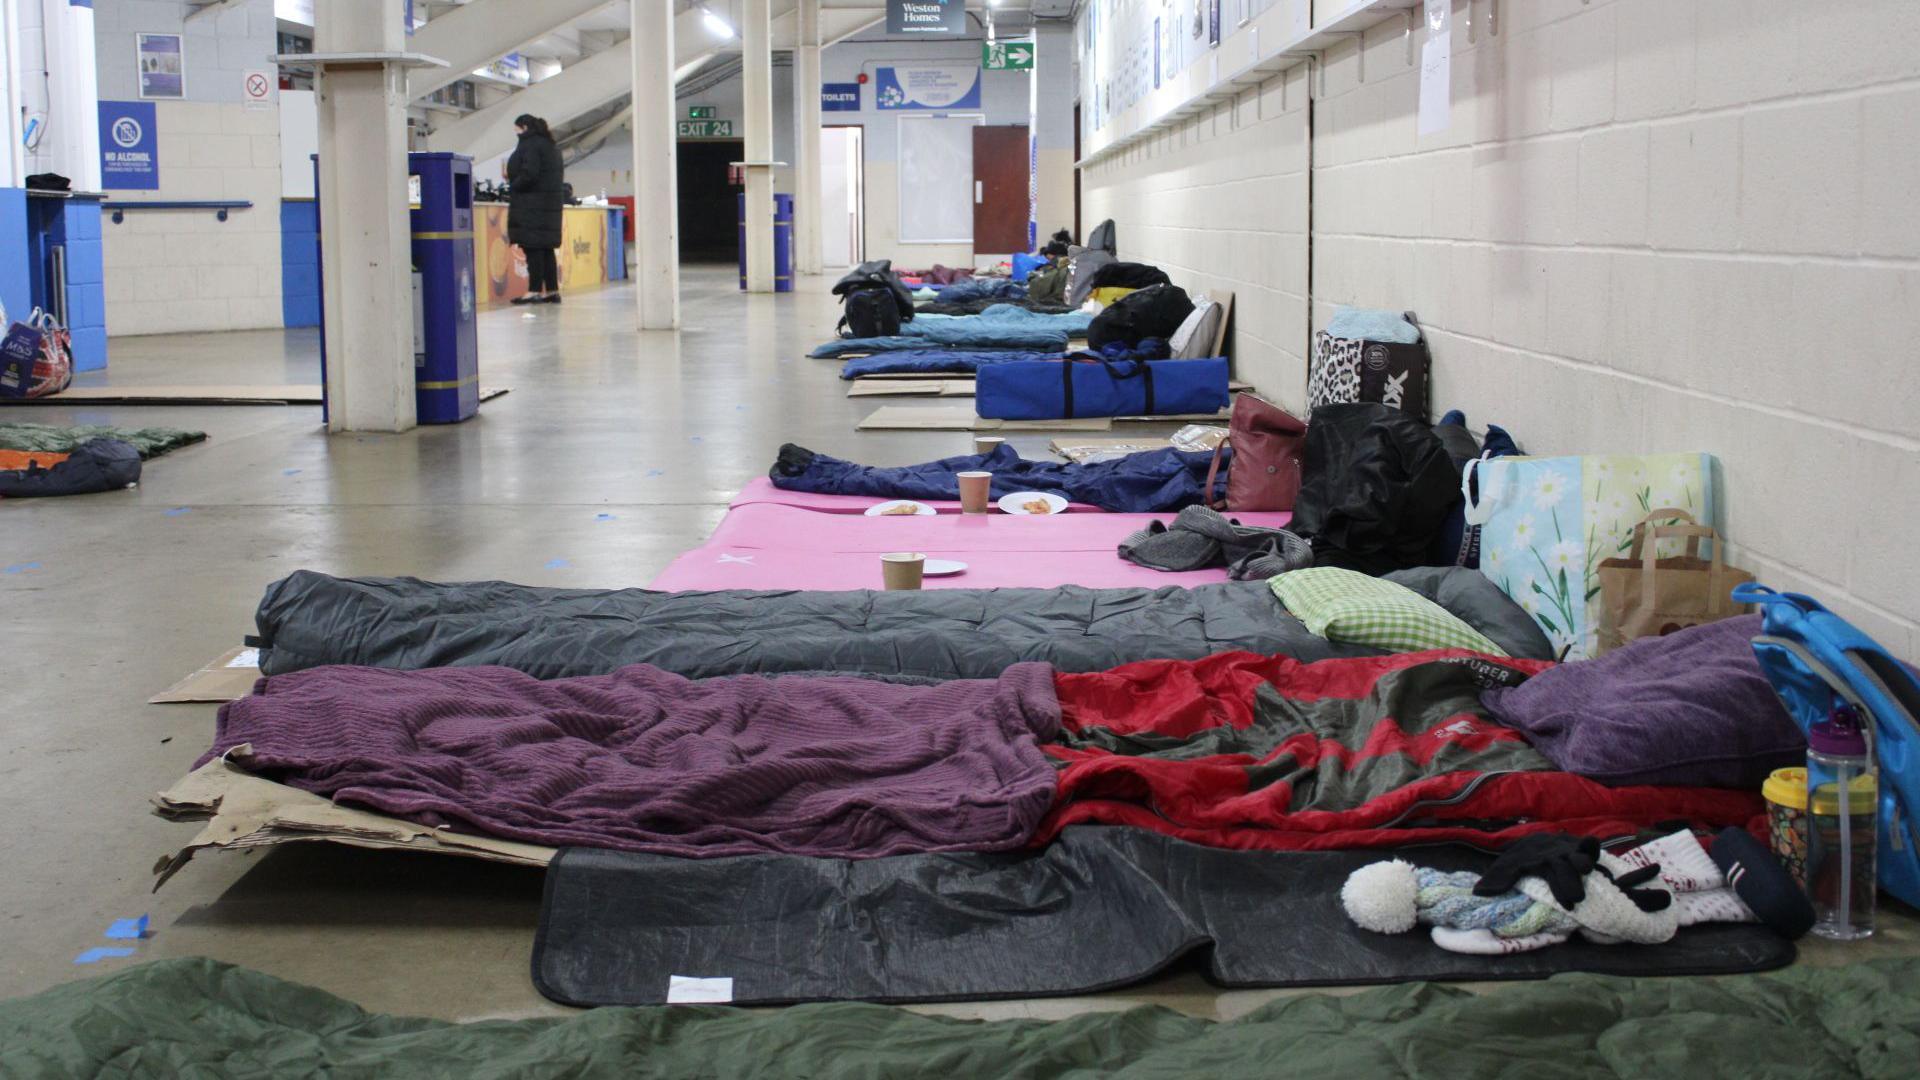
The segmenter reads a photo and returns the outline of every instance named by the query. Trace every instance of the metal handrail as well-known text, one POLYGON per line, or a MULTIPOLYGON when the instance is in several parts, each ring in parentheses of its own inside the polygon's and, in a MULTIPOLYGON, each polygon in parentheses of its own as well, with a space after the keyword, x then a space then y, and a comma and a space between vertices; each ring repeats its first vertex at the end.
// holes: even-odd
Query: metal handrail
POLYGON ((244 200, 168 200, 154 201, 140 200, 119 202, 102 201, 102 209, 111 211, 114 224, 122 223, 126 210, 213 210, 218 220, 224 222, 228 220, 230 210, 252 208, 254 203, 244 200))

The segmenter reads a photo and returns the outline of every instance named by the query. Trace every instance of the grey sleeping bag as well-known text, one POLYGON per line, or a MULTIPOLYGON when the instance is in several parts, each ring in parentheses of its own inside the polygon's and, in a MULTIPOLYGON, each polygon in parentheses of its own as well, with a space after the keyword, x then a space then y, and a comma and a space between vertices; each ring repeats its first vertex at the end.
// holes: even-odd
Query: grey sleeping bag
MULTIPOLYGON (((1286 612, 1263 581, 1229 582, 1191 588, 930 590, 893 592, 751 591, 676 592, 539 588, 499 582, 435 583, 408 578, 338 578, 302 570, 269 586, 256 615, 263 674, 275 675, 327 664, 356 664, 400 669, 501 664, 544 679, 599 674, 639 662, 692 678, 751 673, 830 671, 952 679, 994 677, 1019 661, 1044 661, 1068 672, 1097 671, 1144 659, 1192 659, 1236 649, 1312 660, 1377 654, 1380 650, 1326 641, 1286 612)), ((1463 618, 1515 657, 1549 659, 1550 646, 1531 618, 1477 571, 1436 566, 1387 575, 1463 618)))

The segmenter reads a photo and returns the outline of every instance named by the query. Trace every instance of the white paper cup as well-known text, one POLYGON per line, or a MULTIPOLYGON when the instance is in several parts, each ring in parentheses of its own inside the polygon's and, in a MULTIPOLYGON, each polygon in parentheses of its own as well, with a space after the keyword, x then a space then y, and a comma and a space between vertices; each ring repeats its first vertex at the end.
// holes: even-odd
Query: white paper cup
POLYGON ((973 441, 974 452, 979 455, 987 455, 992 453, 1007 441, 1004 437, 992 436, 976 436, 973 441))

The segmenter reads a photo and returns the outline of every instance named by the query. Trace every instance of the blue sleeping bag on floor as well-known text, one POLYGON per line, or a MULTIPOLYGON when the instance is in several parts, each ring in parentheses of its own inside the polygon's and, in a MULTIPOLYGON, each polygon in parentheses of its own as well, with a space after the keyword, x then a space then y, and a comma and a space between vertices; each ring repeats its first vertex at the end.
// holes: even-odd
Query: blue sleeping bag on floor
POLYGON ((1225 358, 1145 361, 1071 357, 1067 362, 1051 361, 1006 363, 978 369, 975 386, 976 412, 980 417, 1011 420, 1045 420, 1095 417, 1212 414, 1226 407, 1229 401, 1229 363, 1225 358))
MULTIPOLYGON (((1069 336, 1064 332, 1016 327, 988 327, 985 331, 965 328, 958 325, 972 322, 973 317, 949 319, 940 324, 941 329, 921 336, 900 336, 840 339, 817 346, 809 355, 814 358, 836 358, 850 355, 939 348, 974 351, 997 351, 1016 350, 1060 354, 1066 351, 1069 336)), ((918 326, 935 318, 923 315, 911 325, 918 326)))
POLYGON ((975 373, 981 366, 1026 361, 1060 361, 1063 354, 1034 351, 1014 351, 931 349, 890 351, 846 360, 841 373, 842 379, 855 379, 863 376, 926 373, 975 373))
MULTIPOLYGON (((1186 453, 1170 447, 1098 462, 1070 463, 1024 459, 1004 442, 988 455, 967 455, 904 467, 871 467, 823 455, 791 444, 782 447, 769 477, 782 490, 887 498, 958 500, 957 472, 982 469, 993 473, 991 491, 994 498, 1021 491, 1049 492, 1114 513, 1169 513, 1203 502, 1207 475, 1214 456, 1209 452, 1186 453)), ((1220 470, 1215 497, 1224 498, 1227 470, 1220 470)))

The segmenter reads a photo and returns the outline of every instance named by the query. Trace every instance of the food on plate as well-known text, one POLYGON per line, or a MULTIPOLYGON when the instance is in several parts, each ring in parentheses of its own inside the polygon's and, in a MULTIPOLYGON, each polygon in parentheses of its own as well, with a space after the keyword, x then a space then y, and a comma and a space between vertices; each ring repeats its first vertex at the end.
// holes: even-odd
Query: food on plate
POLYGON ((1045 515, 1053 513, 1053 505, 1046 499, 1033 499, 1019 504, 1028 514, 1039 515, 1045 515))
POLYGON ((918 515, 920 510, 919 504, 908 502, 902 502, 887 507, 880 511, 879 516, 911 516, 918 515))

